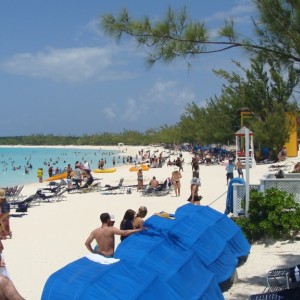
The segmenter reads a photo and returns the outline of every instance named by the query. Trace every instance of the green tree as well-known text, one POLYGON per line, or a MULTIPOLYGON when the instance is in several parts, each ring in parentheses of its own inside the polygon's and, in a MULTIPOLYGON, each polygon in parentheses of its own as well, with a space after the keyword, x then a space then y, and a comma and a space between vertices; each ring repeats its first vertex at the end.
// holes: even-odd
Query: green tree
POLYGON ((292 123, 286 116, 286 112, 293 113, 298 113, 298 109, 296 101, 292 97, 293 89, 298 83, 298 79, 294 67, 283 68, 275 63, 268 64, 259 58, 252 58, 250 69, 245 69, 238 63, 236 63, 242 73, 233 72, 229 73, 224 70, 219 70, 213 72, 227 82, 223 85, 221 95, 218 97, 210 98, 202 108, 194 103, 186 105, 185 111, 182 115, 178 124, 180 128, 181 134, 185 136, 188 142, 197 143, 234 143, 234 133, 241 127, 240 116, 240 110, 245 107, 251 113, 252 117, 248 122, 247 126, 255 132, 255 139, 258 144, 269 147, 279 149, 285 144, 289 137, 289 133, 292 123))
POLYGON ((161 61, 167 64, 179 58, 184 59, 190 59, 201 54, 220 52, 234 48, 241 48, 246 49, 253 53, 262 55, 282 63, 292 64, 300 62, 300 36, 299 32, 300 20, 300 2, 295 0, 253 0, 258 16, 258 21, 254 21, 254 25, 257 35, 257 41, 247 38, 235 31, 233 20, 225 20, 224 26, 220 28, 216 37, 210 33, 204 22, 192 20, 187 11, 186 7, 177 13, 170 7, 162 20, 152 22, 148 16, 138 20, 133 19, 125 8, 116 18, 111 14, 106 14, 101 17, 101 27, 105 33, 119 41, 123 35, 133 37, 139 46, 146 46, 153 50, 149 54, 146 60, 148 66, 152 66, 156 61, 161 61))

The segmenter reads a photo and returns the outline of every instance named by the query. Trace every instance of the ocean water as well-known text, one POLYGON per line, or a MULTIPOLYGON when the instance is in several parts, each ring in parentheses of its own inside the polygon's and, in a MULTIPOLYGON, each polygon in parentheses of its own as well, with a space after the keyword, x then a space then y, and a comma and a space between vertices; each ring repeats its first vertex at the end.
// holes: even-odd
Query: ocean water
POLYGON ((105 168, 109 168, 112 167, 112 160, 115 156, 116 165, 122 163, 123 159, 119 156, 119 151, 110 150, 92 149, 64 148, 42 147, 32 148, 34 147, 0 147, 0 187, 7 187, 38 182, 37 173, 37 168, 43 168, 44 174, 43 179, 48 178, 48 165, 51 164, 54 169, 58 168, 62 170, 69 164, 74 168, 75 162, 78 161, 83 163, 85 159, 89 162, 92 170, 98 168, 98 161, 103 158, 106 161, 105 168), (29 170, 28 174, 25 173, 25 166, 32 166, 29 170))

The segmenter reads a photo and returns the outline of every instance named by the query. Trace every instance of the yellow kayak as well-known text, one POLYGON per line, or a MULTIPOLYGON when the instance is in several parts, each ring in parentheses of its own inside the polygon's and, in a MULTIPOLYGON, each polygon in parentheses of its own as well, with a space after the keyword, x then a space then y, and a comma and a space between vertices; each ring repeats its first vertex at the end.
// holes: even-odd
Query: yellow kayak
POLYGON ((141 168, 143 171, 147 171, 151 168, 146 165, 140 165, 139 167, 133 166, 128 170, 131 171, 137 171, 141 168))
POLYGON ((58 174, 55 175, 44 180, 47 181, 53 181, 63 179, 67 177, 67 173, 65 171, 64 173, 58 174))
POLYGON ((106 169, 94 169, 93 172, 96 173, 112 173, 116 171, 118 169, 114 168, 110 168, 106 169))

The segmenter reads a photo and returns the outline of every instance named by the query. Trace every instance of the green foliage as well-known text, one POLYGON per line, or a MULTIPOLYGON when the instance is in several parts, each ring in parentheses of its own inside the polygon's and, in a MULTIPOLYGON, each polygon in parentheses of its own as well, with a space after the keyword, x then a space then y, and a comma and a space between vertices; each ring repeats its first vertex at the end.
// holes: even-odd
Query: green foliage
POLYGON ((273 188, 268 190, 264 193, 256 191, 251 191, 249 206, 249 217, 241 217, 236 219, 235 221, 242 229, 248 240, 252 242, 266 238, 291 238, 292 236, 300 231, 300 204, 295 201, 294 195, 273 188))
POLYGON ((126 145, 140 145, 159 144, 163 143, 172 144, 176 141, 177 145, 179 143, 185 142, 185 138, 181 139, 179 134, 179 130, 177 126, 170 126, 164 125, 157 129, 150 129, 143 133, 137 131, 125 130, 119 134, 105 132, 101 134, 87 135, 87 134, 80 136, 64 136, 44 135, 42 134, 25 136, 7 137, 0 137, 0 145, 91 145, 95 146, 106 145, 116 145, 120 142, 122 142, 126 145))
POLYGON ((179 58, 183 59, 192 58, 202 54, 219 52, 234 48, 240 48, 245 49, 251 53, 283 63, 290 66, 300 61, 300 37, 299 33, 300 15, 300 6, 299 1, 283 0, 253 0, 254 5, 258 16, 258 21, 254 23, 254 28, 256 32, 256 39, 247 38, 242 34, 235 31, 233 19, 225 20, 224 24, 218 31, 218 36, 212 33, 215 29, 208 30, 204 22, 192 20, 185 7, 177 12, 173 9, 169 7, 165 15, 158 21, 153 21, 146 17, 136 20, 131 17, 125 8, 117 17, 110 14, 103 15, 101 18, 101 28, 108 35, 118 40, 124 35, 129 36, 135 40, 139 46, 147 46, 151 51, 146 61, 149 66, 152 66, 155 62, 160 61, 167 64, 179 58))

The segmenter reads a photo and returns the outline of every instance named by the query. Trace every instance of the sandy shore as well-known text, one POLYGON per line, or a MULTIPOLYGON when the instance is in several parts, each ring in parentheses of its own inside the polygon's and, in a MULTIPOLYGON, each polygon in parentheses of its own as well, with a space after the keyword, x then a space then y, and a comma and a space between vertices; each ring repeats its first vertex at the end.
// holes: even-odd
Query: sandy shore
MULTIPOLYGON (((66 194, 66 201, 50 203, 44 203, 39 206, 29 208, 28 213, 21 217, 11 217, 11 227, 14 237, 3 241, 5 260, 12 278, 17 288, 24 298, 31 300, 40 299, 44 285, 48 277, 57 270, 88 253, 84 243, 87 237, 92 230, 100 225, 99 215, 103 212, 114 213, 118 227, 125 211, 129 208, 136 210, 142 205, 148 207, 148 214, 146 218, 159 211, 175 212, 176 208, 186 203, 189 193, 190 182, 192 175, 190 162, 192 157, 189 153, 183 151, 184 165, 181 196, 176 198, 174 193, 161 197, 145 197, 132 188, 132 194, 102 195, 98 192, 79 194, 66 194)), ((300 250, 300 242, 286 242, 282 241, 274 243, 253 244, 248 260, 244 265, 238 268, 238 281, 224 296, 227 300, 240 299, 248 299, 249 295, 263 292, 266 285, 266 274, 270 269, 295 265, 299 263, 297 255, 300 250)), ((227 188, 225 174, 225 167, 220 165, 204 166, 200 165, 200 176, 202 184, 200 192, 203 197, 202 205, 208 205, 220 212, 224 212, 227 188)), ((93 174, 101 180, 102 187, 106 184, 117 185, 123 176, 125 185, 136 185, 136 172, 129 172, 129 165, 118 167, 116 173, 93 174)), ((154 175, 160 182, 171 176, 173 169, 165 164, 162 168, 152 169, 144 173, 144 181, 148 182, 154 175)), ((250 184, 259 183, 259 179, 268 171, 268 165, 260 165, 250 169, 250 184)), ((38 188, 46 187, 47 182, 26 185, 22 193, 28 196, 34 194, 38 188)), ((130 155, 135 156, 142 147, 125 146, 121 149, 125 156, 130 155)), ((118 150, 118 147, 100 147, 104 149, 118 150)), ((149 149, 153 154, 154 148, 143 147, 149 149)), ((296 162, 299 158, 292 158, 291 161, 296 162)), ((171 154, 171 160, 177 157, 171 154)), ((116 245, 120 238, 116 237, 116 245)), ((166 151, 163 156, 167 156, 166 151)), ((16 214, 13 209, 12 214, 16 214)))

